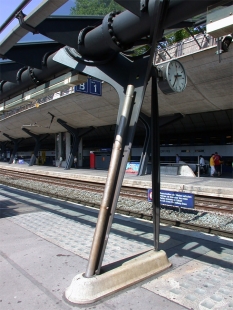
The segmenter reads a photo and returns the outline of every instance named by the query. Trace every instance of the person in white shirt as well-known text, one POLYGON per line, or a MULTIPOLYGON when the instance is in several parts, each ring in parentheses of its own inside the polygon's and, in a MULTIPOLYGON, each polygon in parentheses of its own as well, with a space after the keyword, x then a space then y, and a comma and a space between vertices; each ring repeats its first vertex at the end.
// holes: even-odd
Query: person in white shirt
POLYGON ((202 155, 200 155, 200 160, 199 161, 201 169, 202 168, 205 174, 206 172, 206 168, 205 161, 202 155))

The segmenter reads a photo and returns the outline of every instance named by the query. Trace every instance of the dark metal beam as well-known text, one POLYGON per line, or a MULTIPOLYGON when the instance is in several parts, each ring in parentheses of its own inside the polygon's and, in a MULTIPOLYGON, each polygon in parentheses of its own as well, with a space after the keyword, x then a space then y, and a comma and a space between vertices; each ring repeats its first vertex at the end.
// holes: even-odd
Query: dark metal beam
POLYGON ((16 154, 18 150, 19 144, 25 139, 23 138, 14 138, 5 133, 3 133, 3 135, 13 142, 14 146, 10 159, 8 163, 11 164, 12 164, 15 158, 16 154))
POLYGON ((6 147, 9 141, 1 141, 0 144, 1 151, 0 156, 0 160, 2 161, 6 161, 6 147))
POLYGON ((29 73, 29 69, 23 71, 17 84, 8 82, 2 84, 0 88, 0 99, 1 101, 9 99, 15 96, 33 88, 37 86, 37 85, 45 83, 72 70, 63 64, 56 63, 58 62, 53 61, 53 58, 56 53, 54 53, 47 58, 46 66, 42 70, 34 68, 34 70, 32 67, 29 73), (33 76, 39 83, 36 85, 33 80, 33 76))
POLYGON ((30 163, 29 161, 29 166, 33 166, 36 161, 36 157, 38 156, 38 152, 39 152, 41 146, 41 142, 50 136, 51 135, 47 133, 47 134, 40 135, 33 133, 26 128, 22 128, 23 131, 25 132, 34 139, 35 143, 34 151, 33 152, 31 156, 30 163))
POLYGON ((16 45, 5 54, 5 58, 9 59, 27 66, 32 66, 30 67, 41 69, 46 63, 46 61, 44 65, 43 59, 44 55, 46 58, 46 53, 50 53, 51 54, 63 47, 64 45, 61 44, 56 42, 41 42, 37 43, 33 43, 27 44, 22 43, 16 45))
MULTIPOLYGON (((156 17, 153 11, 155 0, 149 0, 148 5, 148 11, 143 11, 139 17, 129 11, 125 11, 118 15, 113 14, 109 14, 105 16, 101 25, 93 29, 88 28, 86 32, 82 32, 77 39, 77 46, 76 50, 71 48, 64 48, 66 53, 73 54, 73 58, 84 63, 86 58, 92 65, 97 62, 107 62, 119 52, 126 50, 143 37, 151 37, 154 30, 153 26, 153 22, 156 17)), ((189 18, 205 12, 208 6, 219 2, 219 0, 195 0, 176 0, 170 2, 167 15, 163 26, 159 25, 159 31, 158 40, 162 38, 164 29, 170 28, 175 25, 189 18)), ((40 83, 47 81, 51 78, 51 70, 47 68, 40 71, 37 69, 32 70, 31 74, 27 74, 27 78, 25 71, 22 75, 21 83, 16 88, 14 83, 2 83, 0 91, 1 92, 0 99, 2 101, 19 93, 34 87, 34 83, 31 78, 32 73, 40 83)), ((53 67, 53 73, 57 76, 69 71, 68 67, 64 72, 66 65, 53 63, 53 57, 51 57, 49 66, 53 67)))
POLYGON ((154 239, 154 244, 155 250, 159 251, 159 242, 160 220, 160 150, 159 121, 158 123, 159 115, 158 90, 157 79, 157 73, 154 69, 154 74, 152 75, 151 92, 151 129, 152 133, 151 138, 151 149, 152 171, 152 201, 153 217, 154 239))
POLYGON ((85 28, 89 26, 96 27, 102 23, 103 17, 99 16, 66 16, 68 17, 60 16, 52 16, 47 18, 35 28, 37 31, 47 37, 63 44, 63 45, 67 45, 71 47, 77 47, 78 36, 80 31, 85 28))
POLYGON ((3 80, 8 81, 14 83, 16 83, 16 75, 20 68, 22 68, 22 64, 14 62, 9 62, 11 61, 7 62, 0 63, 0 80, 3 80))
POLYGON ((68 159, 66 165, 65 170, 69 170, 73 164, 74 158, 75 157, 78 150, 79 144, 82 137, 90 132, 94 130, 94 127, 84 128, 75 128, 69 125, 65 121, 61 119, 57 119, 57 122, 62 126, 72 135, 73 139, 73 143, 71 151, 68 159))

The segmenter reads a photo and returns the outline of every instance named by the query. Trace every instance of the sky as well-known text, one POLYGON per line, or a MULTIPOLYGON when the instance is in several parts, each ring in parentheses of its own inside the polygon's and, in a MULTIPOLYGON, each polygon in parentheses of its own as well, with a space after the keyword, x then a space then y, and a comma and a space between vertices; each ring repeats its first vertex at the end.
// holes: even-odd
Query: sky
MULTIPOLYGON (((22 2, 22 0, 0 0, 0 24, 2 25, 5 21, 11 14, 22 2)), ((74 6, 74 0, 69 0, 69 1, 56 11, 56 15, 69 15, 71 6, 74 6)), ((40 0, 33 0, 23 9, 23 13, 27 15, 28 14, 41 3, 44 1, 40 0)), ((0 41, 2 41, 18 23, 19 23, 17 19, 14 19, 0 35, 0 41)), ((27 40, 29 39, 25 38, 24 39, 20 41, 29 41, 27 40)), ((35 35, 34 38, 35 42, 38 35, 35 35)), ((30 35, 26 37, 32 37, 32 35, 30 35)))

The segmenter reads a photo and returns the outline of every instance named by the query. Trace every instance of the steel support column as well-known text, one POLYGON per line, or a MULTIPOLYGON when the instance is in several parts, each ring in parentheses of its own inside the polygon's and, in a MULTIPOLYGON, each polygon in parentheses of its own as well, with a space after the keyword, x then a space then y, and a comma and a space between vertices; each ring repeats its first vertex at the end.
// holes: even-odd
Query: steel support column
POLYGON ((0 158, 1 160, 3 156, 3 161, 5 161, 6 157, 6 146, 8 142, 9 141, 2 141, 1 143, 0 141, 1 151, 0 158))
POLYGON ((146 136, 144 142, 143 148, 140 160, 139 168, 138 173, 139 176, 144 175, 146 174, 146 170, 148 163, 151 151, 151 118, 142 113, 141 112, 139 118, 144 125, 145 127, 146 132, 146 136))
MULTIPOLYGON (((147 167, 151 152, 151 117, 149 117, 142 113, 140 113, 139 119, 141 120, 145 127, 146 133, 146 135, 140 160, 139 169, 138 175, 145 175, 147 167)), ((159 117, 158 121, 159 123, 159 128, 161 128, 172 123, 177 121, 184 117, 184 115, 180 113, 175 113, 177 114, 159 117)))
POLYGON ((13 138, 11 137, 7 134, 3 133, 3 135, 13 142, 14 146, 13 151, 10 158, 9 163, 10 164, 12 164, 15 158, 15 156, 17 152, 19 144, 23 141, 23 138, 13 138))
POLYGON ((80 141, 83 136, 94 130, 94 127, 86 128, 87 129, 78 128, 76 129, 67 124, 64 120, 60 119, 57 119, 57 122, 62 126, 67 129, 68 132, 72 135, 73 139, 72 149, 71 150, 70 155, 66 163, 66 165, 65 170, 69 170, 71 167, 75 156, 77 152, 80 141))
POLYGON ((38 135, 35 134, 31 132, 27 129, 26 128, 22 128, 22 130, 32 137, 35 141, 35 145, 33 153, 31 156, 30 163, 29 161, 29 166, 33 166, 36 160, 37 155, 38 157, 38 153, 39 151, 41 146, 41 142, 46 139, 46 138, 50 136, 50 134, 38 135))
POLYGON ((159 239, 160 217, 160 152, 159 121, 158 123, 159 115, 158 99, 157 80, 157 73, 154 68, 152 75, 151 92, 151 133, 152 131, 151 138, 151 146, 152 172, 152 200, 153 216, 154 238, 154 244, 155 250, 159 250, 159 239))
POLYGON ((111 216, 112 208, 112 204, 113 200, 120 169, 124 146, 124 139, 126 134, 129 129, 129 125, 130 113, 132 110, 132 106, 134 94, 134 85, 128 85, 126 93, 125 100, 119 122, 112 151, 110 164, 104 192, 101 205, 95 232, 91 251, 87 269, 86 276, 89 277, 93 275, 96 271, 97 265, 98 267, 102 260, 102 252, 103 246, 106 240, 106 230, 108 226, 109 220, 109 216, 111 216))
MULTIPOLYGON (((154 55, 154 51, 156 46, 158 37, 161 35, 158 25, 162 25, 162 21, 166 12, 168 2, 156 0, 154 5, 152 14, 151 33, 152 42, 150 55, 133 61, 129 59, 122 54, 117 54, 112 60, 107 63, 95 62, 90 64, 86 61, 85 65, 70 49, 68 54, 63 48, 54 56, 53 60, 70 67, 78 71, 107 82, 115 88, 118 93, 120 101, 119 106, 117 121, 115 141, 116 141, 118 131, 121 121, 121 117, 123 113, 127 85, 133 85, 134 89, 134 103, 129 121, 128 129, 125 131, 125 135, 121 137, 122 141, 122 155, 119 161, 120 168, 115 170, 114 181, 117 180, 114 191, 108 193, 108 205, 103 201, 102 208, 106 208, 104 219, 100 214, 98 220, 102 222, 103 228, 100 235, 98 229, 93 240, 91 253, 89 258, 89 262, 85 277, 92 277, 95 273, 99 275, 107 242, 119 196, 122 183, 136 128, 145 92, 151 73, 151 69, 154 55)), ((106 186, 105 191, 109 191, 109 187, 106 186)), ((157 118, 155 121, 158 122, 157 118)))

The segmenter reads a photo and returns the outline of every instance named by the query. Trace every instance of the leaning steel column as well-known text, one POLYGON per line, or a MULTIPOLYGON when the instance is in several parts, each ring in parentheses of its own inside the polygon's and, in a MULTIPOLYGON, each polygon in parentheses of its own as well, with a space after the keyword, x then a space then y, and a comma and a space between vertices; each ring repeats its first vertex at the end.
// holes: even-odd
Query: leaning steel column
POLYGON ((29 166, 33 166, 36 160, 36 158, 38 155, 39 149, 40 151, 41 142, 46 139, 46 138, 50 136, 50 134, 38 135, 35 134, 31 132, 27 129, 26 128, 22 128, 23 131, 25 132, 34 139, 35 143, 35 148, 34 146, 33 154, 31 156, 30 163, 29 161, 29 166))
POLYGON ((152 175, 152 200, 153 216, 154 238, 154 246, 155 250, 159 250, 159 240, 160 218, 160 150, 159 127, 159 112, 158 101, 157 78, 157 73, 155 68, 152 73, 151 96, 151 133, 152 131, 151 138, 151 143, 152 175))
POLYGON ((120 165, 123 152, 123 142, 124 136, 126 131, 133 100, 134 90, 134 85, 128 85, 124 104, 121 115, 119 124, 114 143, 111 158, 109 169, 104 192, 100 208, 98 219, 94 236, 87 269, 85 275, 86 277, 90 277, 94 275, 95 271, 98 266, 100 257, 108 222, 108 219, 111 213, 111 207, 114 196, 115 191, 115 187, 117 182, 120 165))
POLYGON ((151 125, 150 127, 151 122, 151 118, 147 116, 141 112, 139 116, 139 118, 144 125, 145 127, 146 132, 146 136, 145 139, 141 156, 140 161, 138 173, 139 176, 144 175, 145 175, 151 151, 151 125))
POLYGON ((16 152, 17 154, 18 147, 20 143, 23 139, 24 138, 20 138, 16 139, 11 137, 7 134, 3 133, 4 136, 11 140, 14 144, 13 152, 12 153, 10 159, 8 163, 11 164, 12 164, 15 158, 16 152))
MULTIPOLYGON (((138 176, 145 175, 145 174, 151 151, 151 117, 146 116, 146 115, 141 112, 139 118, 141 120, 145 127, 146 131, 146 137, 144 143, 143 150, 141 156, 140 162, 138 176)), ((165 126, 177 121, 184 117, 185 116, 180 113, 174 113, 176 114, 163 116, 158 118, 158 124, 159 128, 165 127, 165 126)))
POLYGON ((6 146, 8 142, 9 141, 2 141, 4 142, 0 142, 1 150, 0 159, 2 159, 2 157, 4 161, 6 157, 6 146))
POLYGON ((71 167, 73 163, 74 158, 77 152, 80 141, 82 137, 86 134, 87 134, 93 130, 94 130, 94 127, 90 127, 86 129, 77 128, 77 129, 69 125, 65 121, 61 119, 57 119, 57 122, 66 129, 72 135, 73 139, 73 145, 71 150, 70 155, 67 161, 66 165, 65 170, 69 170, 71 167))

